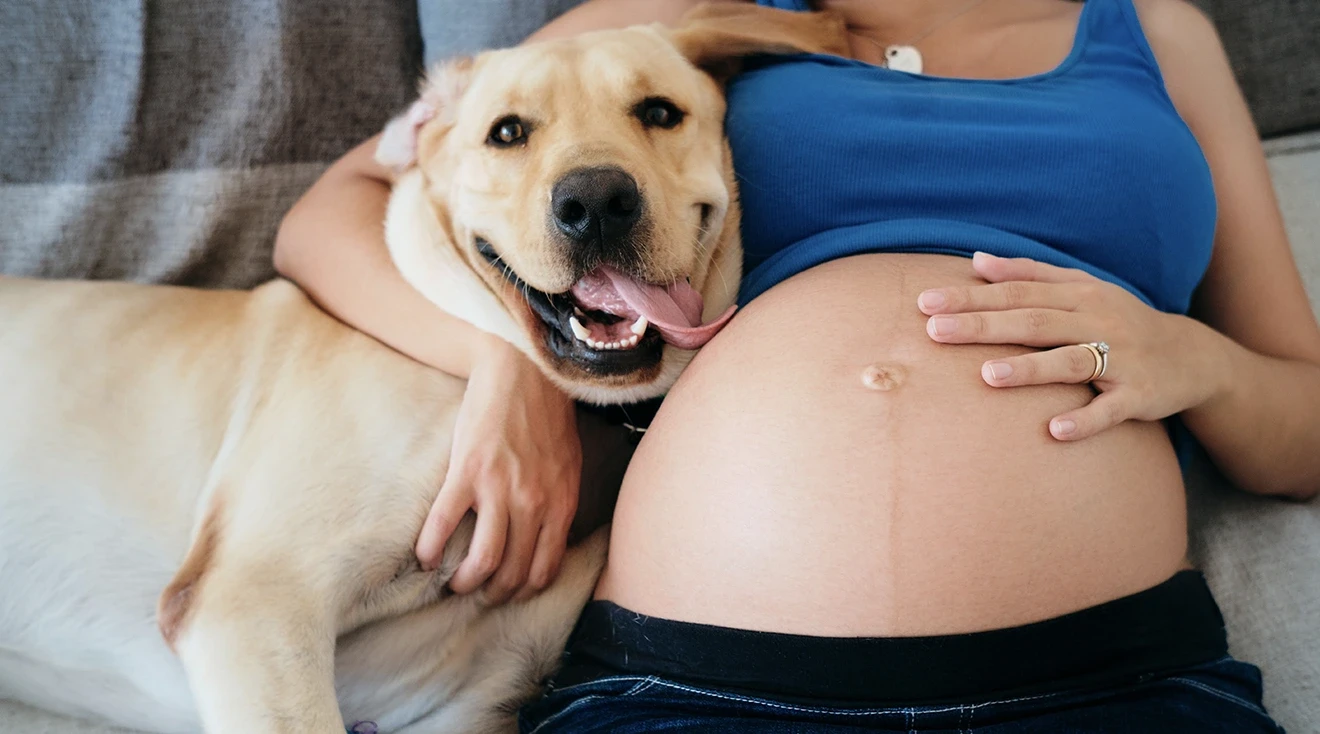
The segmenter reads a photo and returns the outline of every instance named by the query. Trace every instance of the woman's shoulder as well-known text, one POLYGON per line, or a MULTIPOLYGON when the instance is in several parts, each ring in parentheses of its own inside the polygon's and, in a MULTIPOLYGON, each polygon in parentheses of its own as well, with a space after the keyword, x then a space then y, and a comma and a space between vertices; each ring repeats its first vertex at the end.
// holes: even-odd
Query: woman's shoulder
POLYGON ((1132 0, 1144 33, 1160 69, 1167 90, 1177 109, 1195 133, 1225 105, 1241 105, 1241 97, 1228 58, 1213 21, 1199 8, 1187 0, 1132 0))
POLYGON ((1227 58, 1213 21, 1199 8, 1187 0, 1132 0, 1147 40, 1162 69, 1169 67, 1176 72, 1185 67, 1203 67, 1207 61, 1227 58))

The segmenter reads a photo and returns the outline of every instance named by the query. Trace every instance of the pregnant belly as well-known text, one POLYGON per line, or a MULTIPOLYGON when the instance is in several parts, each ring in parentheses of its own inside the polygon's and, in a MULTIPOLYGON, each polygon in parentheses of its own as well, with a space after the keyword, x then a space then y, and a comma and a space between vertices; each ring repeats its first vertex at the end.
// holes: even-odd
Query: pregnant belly
POLYGON ((1090 387, 1061 385, 992 390, 978 376, 984 359, 1029 351, 1018 347, 935 344, 926 335, 916 296, 928 287, 978 283, 967 259, 930 255, 877 254, 837 260, 797 275, 753 302, 695 359, 668 397, 629 466, 617 509, 608 565, 596 595, 638 612, 670 619, 797 634, 867 636, 950 634, 1019 625, 1081 609, 1153 586, 1185 566, 1186 527, 1183 487, 1173 450, 1161 424, 1129 422, 1086 441, 1062 444, 1048 435, 1048 419, 1091 399, 1090 387))

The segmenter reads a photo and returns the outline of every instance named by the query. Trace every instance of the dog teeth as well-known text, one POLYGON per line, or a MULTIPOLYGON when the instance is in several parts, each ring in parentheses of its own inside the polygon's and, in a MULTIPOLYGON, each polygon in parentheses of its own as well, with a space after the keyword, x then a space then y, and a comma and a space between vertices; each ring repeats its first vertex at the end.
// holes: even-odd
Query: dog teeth
POLYGON ((576 316, 571 316, 569 322, 572 331, 578 340, 590 343, 590 331, 578 320, 576 316))
POLYGON ((636 321, 629 326, 632 335, 625 339, 611 342, 597 341, 591 338, 591 330, 584 325, 580 319, 586 319, 585 314, 575 306, 574 313, 569 319, 570 328, 576 338, 590 348, 596 350, 613 350, 630 349, 637 346, 650 324, 647 318, 643 316, 639 316, 636 321))
POLYGON ((635 348, 641 339, 640 335, 633 335, 627 339, 613 342, 603 342, 594 340, 584 336, 578 336, 587 346, 595 350, 602 351, 622 350, 635 348))

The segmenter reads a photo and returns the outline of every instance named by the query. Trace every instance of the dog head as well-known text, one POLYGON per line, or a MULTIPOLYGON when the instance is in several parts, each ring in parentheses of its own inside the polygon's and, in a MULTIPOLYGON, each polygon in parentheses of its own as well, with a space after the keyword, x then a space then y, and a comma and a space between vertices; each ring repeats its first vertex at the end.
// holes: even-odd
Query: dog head
POLYGON ((376 158, 398 172, 385 232, 393 259, 406 280, 436 304, 521 348, 559 385, 578 398, 599 402, 630 402, 663 394, 698 349, 730 318, 742 270, 735 183, 723 127, 722 80, 735 70, 738 59, 757 53, 842 52, 843 28, 837 17, 733 5, 698 8, 676 29, 642 26, 526 45, 441 64, 426 77, 419 101, 386 128, 376 158))

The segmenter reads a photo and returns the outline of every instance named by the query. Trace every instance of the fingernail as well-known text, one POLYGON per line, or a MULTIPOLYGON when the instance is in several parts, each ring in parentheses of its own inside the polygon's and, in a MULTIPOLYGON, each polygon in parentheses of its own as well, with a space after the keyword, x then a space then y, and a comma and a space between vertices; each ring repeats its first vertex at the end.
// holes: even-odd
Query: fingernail
POLYGON ((1053 420, 1053 431, 1056 436, 1068 436, 1075 432, 1076 428, 1076 424, 1074 421, 1065 419, 1053 420))
POLYGON ((919 307, 926 310, 930 310, 937 309, 945 305, 946 299, 943 293, 933 290, 924 292, 919 297, 919 307))
POLYGON ((987 365, 987 369, 992 379, 997 381, 1006 379, 1012 375, 1013 369, 1010 364, 1001 362, 994 362, 987 365))
POLYGON ((932 317, 928 323, 928 329, 932 336, 946 336, 954 333, 957 329, 957 323, 956 319, 948 317, 932 317))

